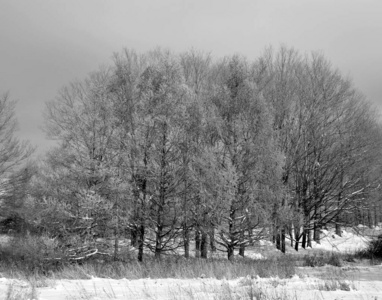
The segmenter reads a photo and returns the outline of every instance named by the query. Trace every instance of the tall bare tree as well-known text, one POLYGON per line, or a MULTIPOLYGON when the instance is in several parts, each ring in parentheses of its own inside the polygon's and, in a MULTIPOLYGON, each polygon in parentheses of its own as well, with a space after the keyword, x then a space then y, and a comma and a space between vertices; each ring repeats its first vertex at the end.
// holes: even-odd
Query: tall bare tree
POLYGON ((221 170, 227 175, 224 199, 225 209, 219 233, 219 243, 227 249, 228 259, 232 260, 235 247, 240 247, 240 254, 244 255, 245 246, 251 241, 251 236, 255 228, 264 227, 269 211, 269 202, 273 197, 270 187, 272 182, 278 183, 277 179, 281 166, 281 161, 274 143, 271 119, 267 106, 255 85, 251 80, 250 66, 244 59, 236 56, 223 62, 223 66, 220 70, 215 92, 212 97, 211 102, 215 106, 217 131, 219 135, 216 145, 220 150, 220 158, 221 170))
POLYGON ((17 209, 22 207, 24 197, 15 197, 18 190, 14 188, 21 185, 25 186, 26 176, 28 172, 24 172, 19 168, 28 161, 28 159, 34 151, 34 148, 26 141, 21 141, 16 135, 18 128, 17 120, 15 115, 16 101, 11 99, 9 93, 6 93, 0 96, 0 192, 0 217, 6 217, 13 213, 17 213, 17 209))

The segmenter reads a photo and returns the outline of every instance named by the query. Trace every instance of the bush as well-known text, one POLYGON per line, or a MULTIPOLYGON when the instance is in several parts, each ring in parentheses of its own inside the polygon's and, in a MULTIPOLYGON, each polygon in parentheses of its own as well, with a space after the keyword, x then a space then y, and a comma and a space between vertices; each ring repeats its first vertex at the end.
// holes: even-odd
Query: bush
POLYGON ((340 256, 336 253, 331 253, 330 255, 326 255, 322 252, 318 254, 316 253, 312 255, 305 255, 304 258, 304 266, 315 267, 320 267, 326 265, 326 264, 338 267, 342 267, 342 261, 340 256))
POLYGON ((318 254, 314 253, 313 255, 305 255, 304 258, 304 266, 313 267, 319 267, 324 266, 326 262, 325 261, 324 254, 322 253, 318 254))
POLYGON ((7 269, 15 269, 20 270, 28 274, 31 273, 41 272, 45 273, 52 269, 56 269, 59 261, 56 258, 60 257, 57 243, 55 240, 45 236, 35 236, 27 234, 28 235, 19 235, 14 237, 5 245, 1 245, 0 250, 0 257, 1 265, 7 269))
POLYGON ((28 226, 25 220, 17 214, 13 214, 0 221, 0 233, 7 234, 10 232, 21 233, 26 231, 28 226))
POLYGON ((368 247, 367 251, 369 255, 375 258, 382 258, 382 235, 380 235, 376 238, 378 239, 373 240, 369 243, 369 247, 368 247))
POLYGON ((329 257, 327 261, 327 264, 338 267, 342 267, 343 264, 341 258, 339 254, 333 253, 329 256, 329 257))
POLYGON ((111 262, 97 263, 97 261, 85 261, 82 266, 76 265, 72 265, 64 268, 56 277, 73 279, 82 278, 84 273, 88 277, 104 277, 117 279, 120 278, 133 279, 148 278, 206 278, 231 279, 248 276, 251 277, 268 277, 291 278, 295 273, 294 261, 290 259, 258 260, 257 261, 248 259, 231 262, 225 259, 204 259, 192 258, 186 259, 175 256, 172 257, 165 257, 161 260, 157 260, 147 257, 145 261, 141 263, 135 260, 126 263, 122 262, 111 262))

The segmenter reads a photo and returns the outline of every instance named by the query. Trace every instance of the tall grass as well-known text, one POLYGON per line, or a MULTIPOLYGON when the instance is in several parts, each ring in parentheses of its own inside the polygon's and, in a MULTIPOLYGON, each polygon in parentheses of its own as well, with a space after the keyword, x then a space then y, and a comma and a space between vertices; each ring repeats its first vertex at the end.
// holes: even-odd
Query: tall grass
POLYGON ((373 265, 378 265, 382 263, 382 235, 380 235, 370 241, 368 246, 366 249, 359 251, 353 255, 357 258, 360 259, 365 259, 369 260, 370 264, 373 265))
POLYGON ((0 245, 0 272, 6 274, 12 278, 16 277, 17 278, 21 276, 29 278, 36 274, 48 274, 50 271, 59 269, 60 265, 55 258, 61 255, 54 240, 44 236, 34 236, 26 235, 24 236, 16 236, 12 238, 5 244, 0 245))
POLYGON ((32 284, 28 284, 25 286, 21 286, 13 282, 8 285, 4 300, 37 300, 38 298, 36 286, 32 284))
POLYGON ((320 267, 326 265, 331 265, 336 267, 340 267, 342 266, 344 261, 348 261, 352 259, 351 255, 349 254, 342 254, 334 252, 325 252, 321 251, 323 252, 315 252, 311 254, 307 255, 304 256, 304 266, 313 267, 320 267))
POLYGON ((40 270, 34 265, 33 273, 27 265, 17 262, 8 261, 7 264, 1 264, 0 271, 4 276, 11 278, 36 278, 42 281, 44 278, 63 279, 88 279, 93 277, 119 279, 124 278, 129 279, 152 278, 177 278, 181 279, 192 278, 202 278, 231 279, 248 276, 271 277, 288 278, 295 274, 295 269, 294 262, 289 259, 273 259, 257 261, 249 260, 243 260, 232 262, 222 259, 199 259, 191 258, 186 260, 173 258, 168 258, 161 261, 157 261, 153 259, 146 260, 144 263, 133 261, 125 263, 117 262, 109 262, 99 263, 95 261, 90 261, 80 265, 76 264, 60 265, 59 267, 51 266, 47 267, 42 265, 40 270))
POLYGON ((134 259, 128 258, 123 262, 115 262, 110 259, 101 261, 96 259, 85 261, 80 264, 74 264, 64 260, 56 259, 62 256, 54 240, 45 237, 27 236, 13 238, 5 245, 0 245, 0 272, 4 275, 11 278, 32 278, 85 279, 92 277, 111 278, 115 279, 124 278, 128 279, 151 278, 191 278, 208 277, 220 279, 231 279, 246 276, 273 277, 286 278, 291 277, 295 272, 293 259, 288 256, 282 256, 271 259, 256 260, 248 259, 238 259, 232 262, 223 258, 207 259, 185 258, 177 255, 165 256, 160 260, 156 260, 151 256, 147 255, 144 262, 140 263, 134 259))
POLYGON ((180 279, 193 278, 202 278, 206 277, 220 279, 231 279, 248 276, 271 277, 288 278, 295 274, 294 262, 290 259, 286 257, 284 258, 254 261, 249 259, 232 262, 222 259, 194 259, 196 258, 185 259, 174 257, 169 257, 160 261, 149 259, 142 263, 134 261, 126 263, 117 262, 99 263, 89 262, 80 266, 78 265, 67 266, 55 273, 56 278, 75 279, 84 279, 92 277, 109 278, 117 279, 124 278, 129 279, 152 278, 176 278, 180 279))
POLYGON ((12 278, 19 278, 42 277, 62 279, 86 279, 94 277, 120 279, 121 278, 131 279, 148 278, 191 278, 210 277, 220 279, 231 279, 246 276, 273 277, 286 278, 291 277, 295 272, 294 261, 289 257, 281 257, 273 259, 258 260, 242 259, 231 262, 225 259, 201 259, 191 258, 187 259, 177 256, 169 256, 159 260, 149 257, 142 263, 132 260, 125 262, 104 261, 90 260, 81 264, 57 263, 53 263, 40 253, 30 253, 30 250, 27 251, 30 256, 20 250, 14 251, 4 248, 0 250, 0 271, 5 276, 12 278))

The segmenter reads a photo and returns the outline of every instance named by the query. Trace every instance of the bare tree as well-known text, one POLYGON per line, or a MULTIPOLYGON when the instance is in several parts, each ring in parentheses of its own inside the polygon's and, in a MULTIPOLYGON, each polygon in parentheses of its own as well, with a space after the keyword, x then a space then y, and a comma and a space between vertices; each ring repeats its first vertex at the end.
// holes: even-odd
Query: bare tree
MULTIPOLYGON (((66 203, 72 216, 72 224, 73 228, 85 227, 93 232, 109 231, 111 226, 115 240, 115 257, 118 252, 118 239, 120 234, 122 215, 121 205, 126 207, 126 201, 121 202, 121 185, 120 174, 118 166, 119 158, 117 139, 116 123, 112 98, 109 90, 110 82, 110 75, 109 70, 103 69, 93 73, 85 80, 75 82, 62 89, 56 99, 47 103, 45 114, 46 130, 48 137, 59 140, 60 144, 58 149, 52 151, 49 164, 51 168, 56 167, 60 171, 57 175, 63 179, 73 183, 67 187, 72 195, 66 199, 59 195, 56 200, 66 203), (79 227, 78 223, 85 223, 79 227)), ((129 194, 129 187, 125 187, 125 195, 129 194)))
POLYGON ((210 100, 216 110, 216 124, 219 137, 216 142, 216 146, 221 150, 219 160, 222 172, 227 176, 224 191, 225 212, 222 217, 218 243, 227 249, 228 259, 232 260, 235 247, 240 248, 240 254, 244 256, 244 249, 251 241, 252 232, 256 228, 265 228, 266 216, 269 212, 270 203, 273 197, 270 187, 273 181, 278 186, 278 176, 281 170, 281 161, 274 143, 274 138, 272 130, 272 120, 263 98, 250 79, 250 70, 248 62, 236 56, 226 61, 220 70, 215 92, 210 100))
MULTIPOLYGON (((314 53, 304 58, 300 57, 295 50, 282 47, 275 56, 270 49, 257 64, 265 70, 261 74, 265 79, 257 81, 265 82, 263 90, 264 96, 273 106, 274 128, 278 135, 278 144, 285 157, 285 162, 282 180, 287 192, 288 200, 279 202, 289 206, 294 212, 295 217, 285 221, 283 226, 288 225, 290 233, 294 229, 294 235, 291 234, 291 241, 295 241, 296 251, 302 237, 302 247, 311 246, 312 235, 318 242, 320 228, 330 223, 338 223, 341 212, 349 210, 363 198, 369 184, 359 179, 368 177, 362 172, 370 167, 369 160, 376 160, 375 151, 379 144, 376 139, 370 138, 375 131, 376 122, 362 97, 354 88, 350 80, 343 78, 322 55, 314 53)), ((275 214, 276 241, 278 241, 279 231, 277 214, 275 214)), ((285 229, 281 230, 281 239, 285 238, 285 229)))
POLYGON ((16 200, 15 194, 18 190, 13 187, 25 184, 26 173, 18 169, 27 161, 27 160, 34 151, 34 148, 26 141, 21 141, 17 138, 16 133, 18 126, 15 114, 16 101, 11 100, 9 93, 5 93, 0 98, 0 189, 1 193, 0 200, 0 217, 4 217, 14 212, 16 208, 22 206, 20 202, 24 196, 16 200))

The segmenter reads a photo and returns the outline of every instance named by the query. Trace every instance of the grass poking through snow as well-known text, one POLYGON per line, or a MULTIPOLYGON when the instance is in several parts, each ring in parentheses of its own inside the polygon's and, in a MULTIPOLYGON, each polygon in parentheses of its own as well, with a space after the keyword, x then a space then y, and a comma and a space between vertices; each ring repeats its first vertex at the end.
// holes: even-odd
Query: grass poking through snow
POLYGON ((178 279, 199 278, 235 279, 234 278, 249 276, 289 278, 295 274, 295 262, 289 257, 282 257, 275 259, 257 260, 243 259, 232 262, 222 259, 200 259, 166 258, 160 261, 152 260, 148 260, 143 263, 133 261, 128 263, 112 262, 101 264, 88 262, 80 266, 74 265, 65 267, 61 270, 55 273, 55 278, 76 279, 86 279, 94 277, 120 279, 121 278, 131 279, 150 278, 174 278, 178 279))

